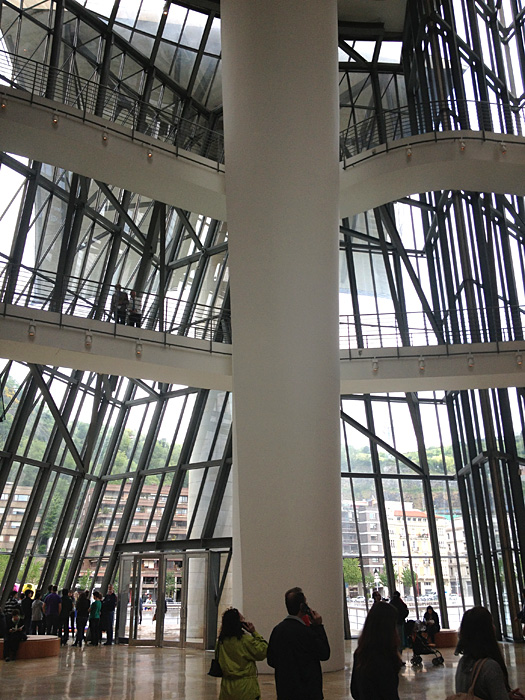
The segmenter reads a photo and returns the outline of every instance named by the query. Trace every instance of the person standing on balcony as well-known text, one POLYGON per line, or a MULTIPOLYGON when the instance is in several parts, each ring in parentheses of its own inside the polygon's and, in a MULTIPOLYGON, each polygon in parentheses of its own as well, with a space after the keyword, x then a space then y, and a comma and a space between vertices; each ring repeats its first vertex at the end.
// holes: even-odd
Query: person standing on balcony
POLYGON ((141 319, 142 315, 141 308, 141 301, 139 297, 137 297, 136 291, 132 289, 130 296, 131 297, 128 303, 128 326, 135 326, 140 329, 141 323, 141 319))
POLYGON ((125 324, 128 304, 128 294, 122 289, 120 284, 115 284, 115 292, 112 297, 112 301, 111 308, 113 316, 116 322, 120 324, 125 324))

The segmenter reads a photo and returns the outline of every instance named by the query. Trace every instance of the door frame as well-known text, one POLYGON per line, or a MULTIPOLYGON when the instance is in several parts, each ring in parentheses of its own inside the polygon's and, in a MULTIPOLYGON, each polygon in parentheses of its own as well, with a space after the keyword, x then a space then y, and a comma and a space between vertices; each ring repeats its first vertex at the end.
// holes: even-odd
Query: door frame
POLYGON ((225 569, 219 583, 221 555, 225 551, 195 550, 184 551, 142 551, 134 553, 122 552, 119 559, 119 588, 117 618, 118 641, 133 646, 182 647, 206 649, 213 648, 216 639, 218 607, 225 578, 229 568, 230 556, 228 556, 225 569), (151 559, 158 560, 157 579, 156 622, 154 635, 149 639, 137 639, 138 627, 138 611, 139 597, 144 587, 141 576, 143 576, 142 561, 151 559), (181 607, 179 640, 164 639, 165 599, 165 585, 167 569, 167 561, 176 557, 183 562, 181 573, 181 607), (188 594, 191 586, 189 561, 204 559, 202 603, 204 609, 202 623, 202 641, 187 641, 188 615, 188 594), (126 638, 126 627, 129 623, 129 634, 126 638))

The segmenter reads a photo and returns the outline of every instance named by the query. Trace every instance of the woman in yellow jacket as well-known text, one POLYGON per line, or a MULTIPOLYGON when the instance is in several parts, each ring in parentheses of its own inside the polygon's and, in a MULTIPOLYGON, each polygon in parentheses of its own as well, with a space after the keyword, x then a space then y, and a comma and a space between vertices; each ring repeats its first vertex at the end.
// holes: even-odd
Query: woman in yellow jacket
POLYGON ((266 658, 268 644, 261 635, 257 633, 252 623, 245 620, 237 609, 232 608, 225 611, 222 618, 222 625, 218 639, 216 652, 223 674, 221 681, 219 700, 258 700, 260 696, 260 690, 257 678, 256 662, 266 658))

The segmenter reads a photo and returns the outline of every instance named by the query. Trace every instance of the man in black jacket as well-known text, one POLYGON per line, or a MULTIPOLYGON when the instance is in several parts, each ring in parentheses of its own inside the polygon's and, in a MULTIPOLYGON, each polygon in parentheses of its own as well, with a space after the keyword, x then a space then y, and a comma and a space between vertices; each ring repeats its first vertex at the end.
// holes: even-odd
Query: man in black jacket
POLYGON ((65 588, 62 589, 61 606, 58 623, 58 629, 57 633, 61 640, 61 645, 66 646, 69 639, 69 635, 70 615, 73 608, 73 600, 69 595, 69 589, 65 588))
POLYGON ((322 684, 323 686, 322 673, 320 661, 328 660, 330 656, 330 648, 321 617, 317 612, 309 609, 303 591, 297 587, 286 592, 285 599, 288 616, 274 628, 270 637, 267 658, 268 664, 275 669, 275 680, 278 700, 323 700, 322 684))
POLYGON ((113 631, 115 610, 118 602, 113 586, 109 583, 106 595, 102 600, 101 617, 101 630, 106 631, 107 637, 105 645, 113 645, 113 631))

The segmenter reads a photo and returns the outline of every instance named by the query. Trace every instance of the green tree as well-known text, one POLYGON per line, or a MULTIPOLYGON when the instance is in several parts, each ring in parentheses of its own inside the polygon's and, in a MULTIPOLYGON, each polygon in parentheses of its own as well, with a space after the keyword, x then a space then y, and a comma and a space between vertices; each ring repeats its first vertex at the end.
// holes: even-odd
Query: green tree
POLYGON ((78 579, 78 585, 81 590, 85 590, 89 588, 91 580, 93 573, 92 571, 86 571, 85 573, 81 575, 78 579))
POLYGON ((375 580, 373 575, 368 573, 365 577, 365 586, 367 590, 368 591, 369 591, 375 588, 375 580))
POLYGON ((68 575, 69 570, 71 562, 70 559, 66 560, 62 569, 58 586, 60 588, 64 587, 67 575, 68 575))
POLYGON ((47 543, 49 538, 53 537, 56 531, 56 527, 64 505, 64 500, 59 493, 55 492, 53 496, 43 524, 39 537, 38 552, 41 554, 45 554, 47 550, 47 543))
POLYGON ((362 577, 361 570, 358 559, 352 558, 343 558, 343 570, 344 580, 347 585, 352 586, 356 586, 362 583, 362 577))
POLYGON ((6 554, 0 554, 0 583, 3 580, 7 567, 9 561, 10 555, 6 554))
POLYGON ((403 585, 404 589, 404 593, 407 594, 411 587, 417 585, 417 575, 410 567, 406 566, 402 571, 400 579, 403 585))
POLYGON ((167 572, 166 574, 165 589, 165 593, 167 597, 174 597, 175 587, 175 574, 172 572, 167 572))
POLYGON ((33 558, 31 562, 28 570, 26 579, 26 583, 31 583, 34 589, 36 589, 40 580, 41 573, 44 563, 44 559, 37 558, 33 558))

